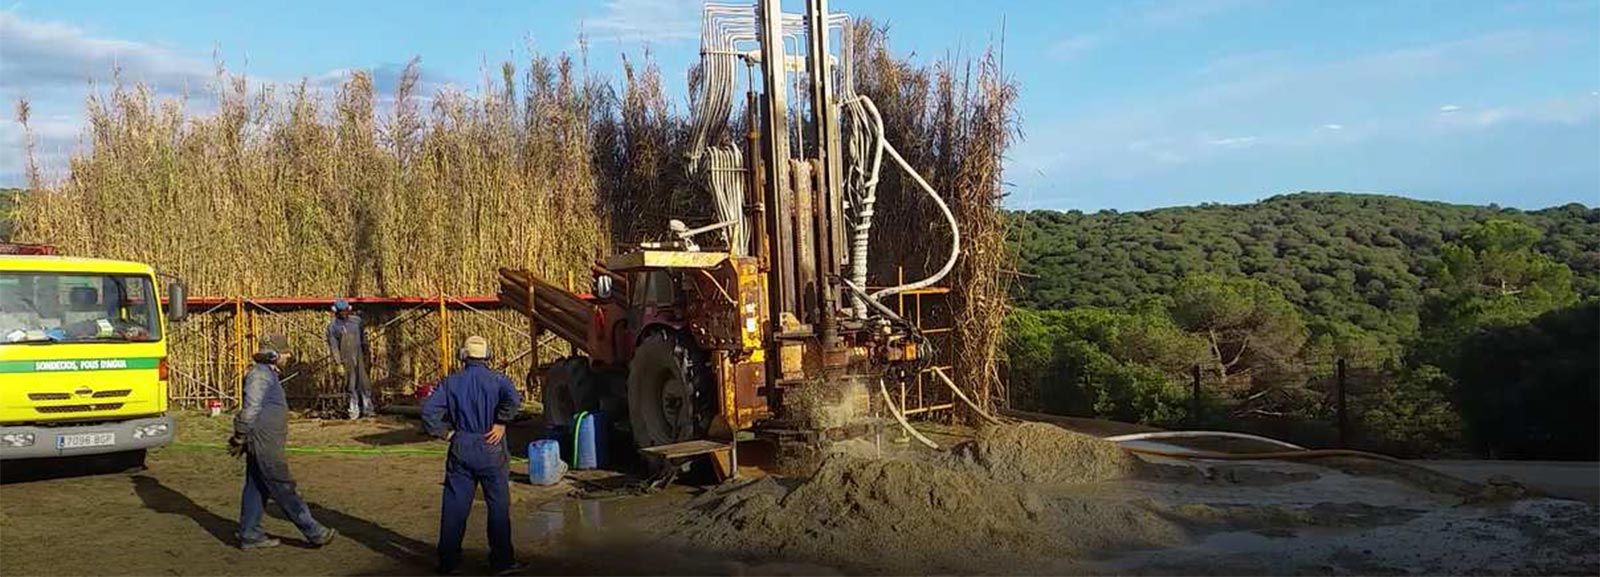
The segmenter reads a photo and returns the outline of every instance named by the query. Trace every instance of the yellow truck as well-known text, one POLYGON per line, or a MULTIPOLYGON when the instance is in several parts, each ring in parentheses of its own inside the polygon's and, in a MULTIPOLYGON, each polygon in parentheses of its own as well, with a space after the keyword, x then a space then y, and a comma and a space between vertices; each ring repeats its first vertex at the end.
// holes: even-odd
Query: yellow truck
POLYGON ((183 283, 167 282, 169 307, 165 314, 157 289, 156 276, 150 265, 134 262, 56 256, 48 246, 0 244, 0 461, 117 453, 142 466, 145 450, 170 443, 176 431, 168 410, 168 321, 179 321, 184 314, 183 283))

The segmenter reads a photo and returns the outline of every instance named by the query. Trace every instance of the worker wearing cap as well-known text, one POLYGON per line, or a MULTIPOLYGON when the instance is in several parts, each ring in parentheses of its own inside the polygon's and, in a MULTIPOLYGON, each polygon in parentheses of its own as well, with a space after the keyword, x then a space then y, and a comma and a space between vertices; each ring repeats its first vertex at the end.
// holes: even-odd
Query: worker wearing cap
POLYGON ((481 487, 488 514, 487 528, 491 567, 504 574, 518 568, 512 547, 509 508, 509 456, 504 439, 506 425, 517 415, 521 400, 510 378, 488 367, 489 343, 481 336, 470 336, 459 352, 464 367, 444 378, 425 402, 421 412, 427 433, 449 441, 438 543, 439 571, 452 574, 461 564, 461 546, 475 490, 481 487))
POLYGON ((375 410, 370 391, 365 362, 366 342, 363 331, 361 317, 353 312, 349 303, 344 299, 336 299, 332 308, 334 317, 326 329, 326 337, 330 355, 334 363, 334 368, 346 387, 349 398, 349 418, 353 420, 366 416, 375 416, 375 410))
POLYGON ((286 459, 287 403, 278 375, 290 356, 283 336, 270 335, 263 338, 261 346, 253 359, 255 363, 244 378, 242 406, 234 421, 234 433, 229 442, 229 453, 235 456, 245 455, 246 469, 239 522, 240 548, 251 549, 278 546, 280 541, 267 535, 259 525, 269 497, 277 502, 285 517, 294 523, 311 545, 319 547, 334 539, 336 531, 317 522, 298 493, 286 459))

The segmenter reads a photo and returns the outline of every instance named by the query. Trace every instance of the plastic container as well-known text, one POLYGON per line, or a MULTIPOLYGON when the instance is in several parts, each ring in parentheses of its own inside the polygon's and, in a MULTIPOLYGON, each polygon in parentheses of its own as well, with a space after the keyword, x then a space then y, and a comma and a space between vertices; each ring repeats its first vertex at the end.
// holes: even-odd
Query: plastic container
POLYGON ((605 446, 605 429, 603 412, 581 412, 574 419, 572 448, 573 454, 572 465, 574 469, 581 470, 595 469, 602 466, 605 446))
POLYGON ((574 454, 572 448, 573 436, 568 427, 552 425, 546 428, 542 438, 557 443, 559 447, 558 454, 558 459, 566 463, 570 466, 574 454))
POLYGON ((565 464, 561 461, 559 453, 560 449, 558 441, 548 439, 539 439, 531 442, 528 446, 528 469, 530 483, 537 485, 552 485, 560 481, 566 470, 565 464))

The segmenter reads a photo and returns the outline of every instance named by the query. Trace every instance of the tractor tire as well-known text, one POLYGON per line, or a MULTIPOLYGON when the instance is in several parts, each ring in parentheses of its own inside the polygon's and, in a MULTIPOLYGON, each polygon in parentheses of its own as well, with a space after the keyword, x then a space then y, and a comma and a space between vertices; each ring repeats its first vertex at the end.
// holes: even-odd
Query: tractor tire
POLYGON ((582 356, 573 356, 560 359, 551 364, 546 373, 542 396, 544 411, 544 421, 547 426, 570 426, 573 416, 581 409, 575 391, 584 381, 588 380, 589 366, 589 358, 582 356))
POLYGON ((709 427, 715 407, 711 372, 706 356, 687 335, 676 331, 663 331, 649 336, 637 347, 629 366, 628 385, 628 414, 634 440, 639 449, 704 438, 709 427))

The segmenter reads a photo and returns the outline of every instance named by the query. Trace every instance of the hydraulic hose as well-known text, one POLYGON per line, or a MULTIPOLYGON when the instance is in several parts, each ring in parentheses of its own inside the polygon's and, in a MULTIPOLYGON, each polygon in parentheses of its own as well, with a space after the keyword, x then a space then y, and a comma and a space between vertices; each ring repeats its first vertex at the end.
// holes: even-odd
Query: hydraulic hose
POLYGON ((960 231, 957 221, 948 206, 933 187, 919 174, 887 140, 881 126, 881 116, 870 98, 861 95, 858 100, 867 109, 877 125, 876 135, 877 143, 924 191, 933 201, 947 220, 951 233, 950 254, 942 268, 924 279, 910 283, 883 289, 872 294, 871 298, 876 300, 893 295, 930 286, 942 279, 953 269, 959 255, 960 239, 960 231))
POLYGON ((941 368, 935 367, 932 370, 963 402, 984 419, 992 424, 998 425, 1003 424, 999 419, 987 413, 971 400, 946 374, 941 368))
POLYGON ((904 430, 910 435, 926 446, 935 450, 939 449, 938 444, 923 435, 913 427, 909 423, 900 410, 893 402, 882 379, 879 379, 879 387, 882 398, 891 414, 904 430))

